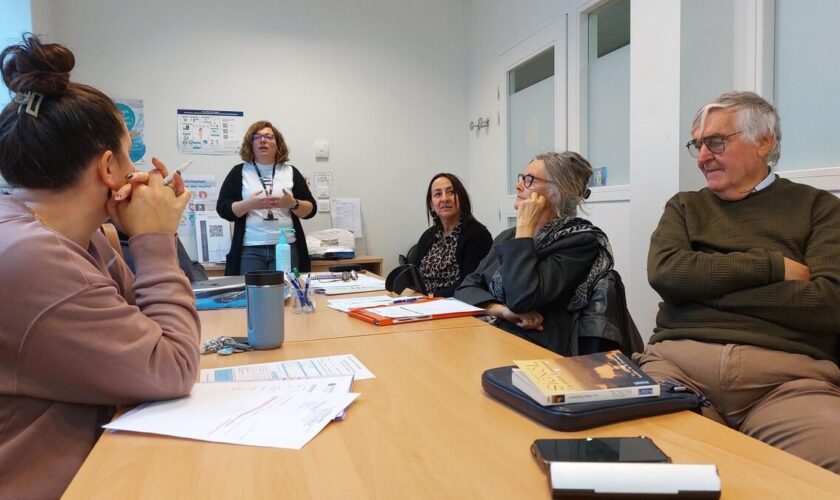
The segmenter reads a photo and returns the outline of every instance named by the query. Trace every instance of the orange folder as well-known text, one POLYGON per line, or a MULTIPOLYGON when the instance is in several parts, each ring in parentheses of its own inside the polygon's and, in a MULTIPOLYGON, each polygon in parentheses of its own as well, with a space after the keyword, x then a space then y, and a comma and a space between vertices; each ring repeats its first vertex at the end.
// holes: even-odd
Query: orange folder
POLYGON ((350 316, 378 326, 397 324, 409 322, 423 321, 481 314, 484 310, 455 312, 417 316, 411 316, 400 318, 395 318, 377 314, 376 310, 384 308, 404 306, 439 300, 446 300, 442 297, 431 298, 423 297, 409 302, 363 308, 351 309, 348 313, 350 316))

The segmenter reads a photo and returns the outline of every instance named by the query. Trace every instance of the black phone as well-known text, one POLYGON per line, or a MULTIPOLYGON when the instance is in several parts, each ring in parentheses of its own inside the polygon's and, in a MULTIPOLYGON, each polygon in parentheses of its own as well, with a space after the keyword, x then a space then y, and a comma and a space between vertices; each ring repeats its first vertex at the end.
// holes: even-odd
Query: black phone
POLYGON ((670 458, 646 436, 637 437, 588 438, 576 439, 539 439, 534 441, 531 448, 532 454, 545 471, 548 467, 548 463, 553 462, 636 462, 659 463, 670 462, 670 458))

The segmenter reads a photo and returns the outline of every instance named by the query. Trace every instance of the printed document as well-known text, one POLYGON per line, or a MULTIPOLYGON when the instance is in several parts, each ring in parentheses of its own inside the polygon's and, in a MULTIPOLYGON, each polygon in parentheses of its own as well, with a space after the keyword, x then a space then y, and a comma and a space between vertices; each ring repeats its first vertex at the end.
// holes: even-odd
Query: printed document
POLYGON ((332 198, 332 227, 337 228, 345 229, 352 232, 355 238, 363 238, 362 226, 362 222, 359 198, 332 198))
POLYGON ((309 378, 343 375, 353 375, 355 381, 376 378, 353 354, 341 355, 266 363, 245 365, 216 369, 205 369, 201 371, 200 382, 232 382, 266 380, 304 379, 309 378))
POLYGON ((483 311, 482 309, 470 305, 453 298, 446 298, 448 299, 435 300, 395 305, 390 307, 381 307, 371 310, 381 316, 392 318, 409 318, 432 317, 446 314, 483 311))
POLYGON ((341 299, 332 299, 327 301, 327 306, 331 308, 345 313, 350 311, 351 309, 390 305, 394 303, 395 298, 384 295, 379 295, 377 296, 368 296, 355 298, 341 299))
POLYGON ((144 404, 105 425, 106 429, 152 433, 215 442, 279 448, 300 449, 351 403, 359 394, 343 392, 334 392, 339 385, 346 386, 347 381, 333 377, 308 380, 280 380, 218 384, 197 383, 189 396, 174 400, 144 404))
POLYGON ((316 292, 323 293, 327 295, 334 295, 354 293, 369 291, 376 291, 385 290, 385 281, 381 279, 359 273, 357 280, 345 281, 313 281, 311 285, 316 292))

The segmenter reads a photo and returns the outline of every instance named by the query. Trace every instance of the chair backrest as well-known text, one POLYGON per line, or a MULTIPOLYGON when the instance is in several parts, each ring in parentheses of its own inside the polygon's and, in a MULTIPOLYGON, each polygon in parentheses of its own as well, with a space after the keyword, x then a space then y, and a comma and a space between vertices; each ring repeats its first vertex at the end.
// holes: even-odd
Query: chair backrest
POLYGON ((407 288, 424 295, 428 293, 421 275, 418 268, 411 264, 407 264, 399 266, 390 272, 386 278, 385 283, 386 290, 394 293, 401 294, 407 288))
POLYGON ((417 244, 414 244, 408 251, 406 255, 406 259, 408 264, 414 263, 416 258, 417 250, 417 244))
POLYGON ((644 343, 627 307, 625 290, 619 273, 612 268, 596 284, 589 302, 585 307, 577 311, 571 336, 570 355, 576 355, 614 349, 618 349, 628 356, 644 349, 644 343))

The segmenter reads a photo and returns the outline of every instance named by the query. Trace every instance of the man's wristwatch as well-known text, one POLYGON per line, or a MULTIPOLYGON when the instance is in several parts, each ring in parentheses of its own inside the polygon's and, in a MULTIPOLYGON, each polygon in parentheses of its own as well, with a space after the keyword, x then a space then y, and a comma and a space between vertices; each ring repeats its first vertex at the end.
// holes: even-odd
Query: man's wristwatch
POLYGON ((298 209, 300 205, 300 204, 299 200, 295 199, 295 201, 293 205, 290 209, 290 211, 293 211, 298 209))

